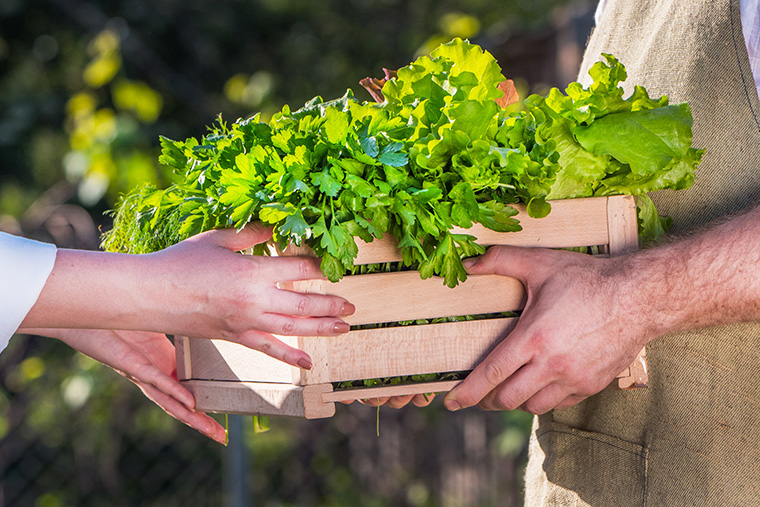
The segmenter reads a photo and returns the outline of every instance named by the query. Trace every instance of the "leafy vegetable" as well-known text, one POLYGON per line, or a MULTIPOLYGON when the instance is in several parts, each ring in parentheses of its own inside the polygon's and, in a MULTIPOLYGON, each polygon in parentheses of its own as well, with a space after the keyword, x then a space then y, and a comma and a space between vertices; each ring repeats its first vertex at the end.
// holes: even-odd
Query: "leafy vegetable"
MULTIPOLYGON (((471 235, 451 233, 453 226, 468 228, 475 222, 502 233, 520 230, 512 203, 525 202, 529 216, 544 217, 551 211, 547 200, 624 193, 638 195, 663 188, 688 188, 703 152, 691 147, 691 114, 687 104, 669 106, 666 96, 653 101, 640 86, 627 100, 619 83, 626 78, 625 67, 609 54, 589 71, 594 82, 588 89, 572 82, 564 94, 554 88, 546 97, 531 95, 520 106, 505 107, 516 94, 492 56, 478 47, 458 38, 396 72, 387 71, 385 80, 364 80, 376 101, 360 102, 349 89, 343 97, 326 102, 318 96, 294 112, 287 105, 267 123, 258 116, 229 125, 219 120, 201 140, 190 138, 182 142, 163 138, 160 162, 175 171, 175 183, 167 189, 140 187, 123 199, 116 213, 114 228, 104 236, 105 249, 140 253, 161 249, 199 232, 220 227, 242 227, 256 219, 274 227, 274 240, 281 244, 309 245, 322 260, 322 272, 334 282, 351 270, 358 251, 355 237, 369 242, 386 234, 394 235, 401 247, 404 266, 418 268, 422 277, 441 276, 450 288, 466 278, 461 258, 484 252, 471 235)), ((650 208, 641 215, 643 230, 656 231, 662 222, 650 208)))
POLYGON ((265 416, 252 416, 253 429, 254 433, 264 433, 270 430, 270 422, 269 417, 265 416))

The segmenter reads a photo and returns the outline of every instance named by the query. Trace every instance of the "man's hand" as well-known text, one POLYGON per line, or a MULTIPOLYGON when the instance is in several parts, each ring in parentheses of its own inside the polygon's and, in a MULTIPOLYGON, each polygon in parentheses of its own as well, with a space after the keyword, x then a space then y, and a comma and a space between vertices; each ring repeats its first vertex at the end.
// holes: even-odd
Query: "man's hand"
MULTIPOLYGON (((423 394, 375 398, 359 400, 362 404, 373 407, 383 406, 387 406, 394 409, 400 409, 406 406, 411 402, 415 407, 426 407, 432 402, 435 397, 435 394, 423 394)), ((353 403, 349 401, 345 403, 347 404, 353 403)))
POLYGON ((760 320, 760 206, 729 220, 715 224, 698 233, 621 257, 601 258, 565 251, 493 246, 483 257, 466 262, 470 274, 493 273, 516 278, 527 288, 527 303, 516 327, 468 377, 444 398, 445 405, 453 410, 478 404, 485 409, 522 409, 535 414, 573 405, 603 389, 628 365, 647 342, 666 333, 719 325, 760 320))
POLYGON ((226 444, 226 430, 211 417, 194 409, 195 403, 193 396, 176 378, 176 364, 174 347, 165 334, 131 331, 53 329, 34 329, 27 332, 57 338, 90 357, 104 363, 137 385, 147 397, 159 406, 168 414, 219 443, 226 444))
POLYGON ((527 289, 527 302, 517 326, 469 375, 463 382, 445 396, 444 405, 452 411, 477 404, 487 410, 510 410, 519 408, 535 414, 541 414, 555 408, 564 408, 577 403, 603 389, 633 360, 646 342, 654 336, 646 324, 646 316, 636 314, 629 285, 620 285, 622 278, 614 260, 571 252, 511 247, 493 247, 483 256, 467 263, 469 274, 498 274, 519 279, 527 289))

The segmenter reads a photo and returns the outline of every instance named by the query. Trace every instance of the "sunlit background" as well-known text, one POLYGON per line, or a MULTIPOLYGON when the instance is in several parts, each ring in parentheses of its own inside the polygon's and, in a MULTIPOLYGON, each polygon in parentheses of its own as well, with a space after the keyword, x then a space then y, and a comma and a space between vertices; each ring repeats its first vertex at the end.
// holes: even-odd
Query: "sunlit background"
MULTIPOLYGON (((574 81, 584 44, 592 28, 593 0, 351 0, 218 0, 214 2, 194 0, 1 0, 0 5, 0 230, 76 248, 98 249, 100 232, 110 227, 107 214, 121 193, 145 181, 165 183, 167 176, 157 162, 159 134, 178 139, 202 135, 219 113, 229 122, 259 111, 266 118, 286 104, 297 107, 316 95, 334 99, 351 87, 360 99, 371 99, 357 84, 364 76, 381 77, 383 68, 396 69, 454 37, 468 38, 496 55, 507 77, 515 79, 522 96, 574 81)), ((379 410, 361 406, 339 406, 335 418, 316 421, 273 419, 268 433, 255 433, 250 418, 231 419, 231 445, 224 449, 167 416, 116 373, 52 340, 18 335, 0 358, 0 506, 216 506, 229 505, 463 506, 520 505, 529 418, 523 413, 485 413, 475 409, 449 415, 437 402, 425 409, 379 410)))

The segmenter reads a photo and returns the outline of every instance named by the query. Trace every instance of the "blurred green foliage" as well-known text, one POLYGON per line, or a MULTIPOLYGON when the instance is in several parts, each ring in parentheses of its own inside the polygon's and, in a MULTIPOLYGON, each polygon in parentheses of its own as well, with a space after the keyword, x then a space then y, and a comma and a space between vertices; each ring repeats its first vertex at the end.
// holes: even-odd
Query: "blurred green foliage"
POLYGON ((111 206, 120 193, 145 180, 161 181, 163 176, 156 163, 157 135, 181 138, 201 134, 219 112, 232 120, 256 112, 272 114, 286 103, 298 106, 317 94, 328 98, 342 95, 346 88, 359 89, 357 81, 367 76, 382 76, 381 68, 397 68, 452 37, 499 39, 493 34, 544 27, 553 7, 566 4, 567 0, 496 1, 368 0, 310 2, 293 0, 222 1, 209 8, 206 2, 145 1, 105 2, 82 0, 5 0, 0 8, 0 148, 0 166, 3 172, 0 212, 19 217, 42 191, 63 180, 78 186, 78 201, 88 207, 111 206))
MULTIPOLYGON (((82 245, 60 232, 68 227, 79 235, 83 214, 89 217, 90 236, 97 239, 97 226, 110 227, 102 212, 112 207, 121 193, 144 181, 165 182, 167 176, 157 162, 159 134, 178 139, 201 135, 219 113, 230 121, 260 111, 265 118, 287 104, 298 106, 316 95, 338 97, 349 87, 362 97, 358 81, 367 76, 382 77, 382 68, 396 69, 454 36, 469 38, 489 49, 515 36, 552 33, 554 15, 571 4, 590 4, 581 0, 349 0, 221 0, 216 2, 164 0, 1 0, 0 5, 0 229, 56 241, 63 246, 82 245)), ((55 341, 18 335, 0 358, 0 497, 10 505, 221 505, 222 498, 222 449, 165 415, 118 375, 55 341)), ((530 418, 522 413, 489 414, 474 412, 447 414, 438 403, 424 410, 381 411, 380 438, 375 436, 375 411, 361 406, 340 407, 337 417, 327 421, 272 420, 272 430, 261 435, 247 429, 244 442, 251 453, 250 489, 262 505, 460 505, 467 497, 482 505, 514 505, 520 498, 520 471, 530 418), (451 489, 466 478, 479 488, 474 497, 464 489, 451 489), (472 478, 477 470, 488 470, 488 476, 472 478)), ((520 78, 521 69, 513 66, 511 77, 520 78)))

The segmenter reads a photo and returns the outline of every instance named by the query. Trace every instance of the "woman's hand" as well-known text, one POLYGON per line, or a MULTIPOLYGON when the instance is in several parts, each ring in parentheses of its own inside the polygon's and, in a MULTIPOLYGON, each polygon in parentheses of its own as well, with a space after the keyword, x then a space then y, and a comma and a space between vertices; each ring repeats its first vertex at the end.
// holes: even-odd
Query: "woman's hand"
POLYGON ((232 341, 260 351, 294 366, 311 368, 311 361, 307 354, 280 341, 273 335, 335 335, 347 332, 350 326, 338 318, 353 313, 353 305, 340 297, 314 294, 302 294, 278 288, 278 282, 322 278, 318 259, 309 257, 282 257, 244 256, 239 253, 271 238, 271 230, 258 224, 251 224, 240 232, 230 229, 207 231, 159 252, 143 255, 132 255, 59 249, 53 270, 38 300, 22 324, 21 328, 74 328, 139 330, 202 338, 217 338, 232 341))
POLYGON ((235 252, 248 249, 271 238, 271 230, 258 224, 253 224, 238 232, 232 229, 210 231, 198 235, 165 250, 148 256, 155 276, 164 280, 163 288, 154 285, 155 290, 163 291, 167 289, 177 297, 166 306, 164 320, 175 322, 179 328, 173 332, 184 336, 220 338, 240 343, 293 365, 309 369, 312 363, 306 354, 281 342, 272 335, 335 335, 348 332, 350 326, 337 318, 353 314, 354 306, 341 297, 313 294, 303 294, 278 288, 278 282, 323 278, 318 258, 308 257, 284 257, 244 256, 235 252))
POLYGON ((90 357, 107 365, 137 385, 146 396, 174 418, 197 430, 206 436, 222 444, 226 444, 226 433, 224 428, 212 418, 203 413, 196 412, 194 396, 176 379, 175 348, 165 335, 157 333, 130 331, 54 329, 32 329, 27 332, 57 338, 90 357))

